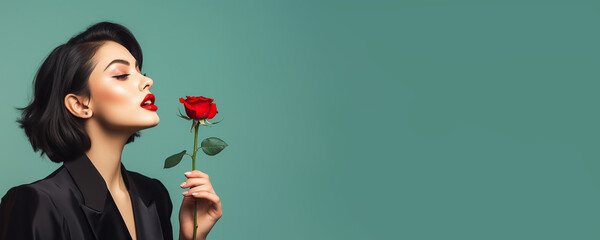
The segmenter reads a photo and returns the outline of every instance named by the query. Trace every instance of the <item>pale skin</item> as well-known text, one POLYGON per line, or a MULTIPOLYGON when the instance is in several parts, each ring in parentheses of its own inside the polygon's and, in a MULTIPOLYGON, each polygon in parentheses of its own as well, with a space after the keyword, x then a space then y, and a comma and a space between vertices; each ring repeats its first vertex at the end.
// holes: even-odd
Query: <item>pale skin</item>
MULTIPOLYGON (((148 94, 153 83, 152 79, 143 75, 136 65, 136 60, 126 48, 114 41, 106 41, 97 51, 92 60, 96 64, 89 78, 90 97, 71 93, 65 96, 65 107, 75 116, 85 119, 85 129, 91 141, 91 148, 85 152, 105 181, 108 189, 122 216, 132 238, 137 240, 134 218, 130 196, 121 174, 121 157, 126 141, 131 135, 140 130, 156 126, 160 122, 156 111, 145 109, 139 106, 144 98, 148 94), (130 64, 118 63, 110 64, 115 59, 125 60, 130 64)), ((185 185, 180 187, 190 189, 182 193, 184 197, 179 212, 179 220, 180 226, 179 239, 193 239, 193 200, 197 198, 197 209, 198 227, 196 239, 206 239, 209 232, 222 215, 222 207, 220 199, 214 191, 208 175, 198 170, 183 175, 188 179, 184 180, 185 185)))

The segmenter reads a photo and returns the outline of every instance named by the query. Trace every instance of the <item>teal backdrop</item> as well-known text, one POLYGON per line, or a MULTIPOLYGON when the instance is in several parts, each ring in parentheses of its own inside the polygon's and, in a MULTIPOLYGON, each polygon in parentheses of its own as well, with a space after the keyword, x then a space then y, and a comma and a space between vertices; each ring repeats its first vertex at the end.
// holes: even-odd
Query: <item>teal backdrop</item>
POLYGON ((215 190, 222 200, 224 214, 209 234, 209 239, 298 239, 463 239, 600 239, 600 115, 599 100, 600 80, 600 3, 594 1, 510 0, 496 1, 341 1, 245 1, 204 0, 167 3, 146 1, 16 1, 0 3, 0 194, 4 195, 9 188, 42 179, 60 166, 34 152, 23 131, 17 126, 18 108, 26 105, 32 95, 32 81, 38 67, 51 50, 98 21, 113 21, 127 26, 139 40, 144 54, 144 71, 151 77, 161 122, 156 127, 142 131, 142 137, 126 147, 121 159, 127 168, 161 180, 169 189, 174 205, 172 221, 175 234, 178 230, 178 212, 182 197, 179 185, 192 164, 188 157, 176 168, 162 169, 166 156, 192 148, 193 140, 189 122, 175 116, 182 108, 178 97, 204 95, 215 99, 222 122, 211 128, 201 128, 200 137, 217 136, 230 145, 217 156, 198 155, 197 168, 209 174, 215 190))

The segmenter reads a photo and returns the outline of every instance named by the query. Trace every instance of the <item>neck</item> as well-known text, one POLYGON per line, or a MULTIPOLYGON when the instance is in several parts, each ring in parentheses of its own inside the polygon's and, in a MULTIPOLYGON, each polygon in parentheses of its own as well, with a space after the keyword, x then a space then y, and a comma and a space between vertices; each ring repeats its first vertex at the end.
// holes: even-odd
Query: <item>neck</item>
POLYGON ((118 191, 127 191, 124 181, 121 174, 121 157, 124 146, 127 140, 133 133, 128 133, 116 131, 108 131, 97 122, 95 121, 87 121, 86 126, 87 133, 91 141, 91 147, 85 153, 99 172, 106 183, 107 187, 111 192, 118 191))

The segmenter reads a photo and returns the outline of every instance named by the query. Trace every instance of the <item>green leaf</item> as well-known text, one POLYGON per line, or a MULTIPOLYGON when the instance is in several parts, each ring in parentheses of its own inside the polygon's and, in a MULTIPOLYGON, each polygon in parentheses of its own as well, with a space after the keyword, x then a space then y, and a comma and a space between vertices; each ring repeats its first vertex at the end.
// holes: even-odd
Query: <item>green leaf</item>
POLYGON ((164 164, 164 168, 170 168, 175 166, 178 164, 179 164, 186 152, 186 150, 183 150, 182 152, 175 154, 171 156, 166 159, 164 164))
POLYGON ((202 149, 207 155, 212 156, 217 154, 223 150, 224 148, 228 146, 228 144, 224 142, 224 141, 216 137, 211 137, 204 139, 201 143, 201 147, 202 149))

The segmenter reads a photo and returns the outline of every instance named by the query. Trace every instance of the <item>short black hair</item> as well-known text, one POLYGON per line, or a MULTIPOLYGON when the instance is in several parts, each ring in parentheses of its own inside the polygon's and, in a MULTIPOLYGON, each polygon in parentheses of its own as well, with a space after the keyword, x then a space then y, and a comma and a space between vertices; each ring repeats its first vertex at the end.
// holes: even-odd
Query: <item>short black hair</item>
MULTIPOLYGON (((54 162, 58 163, 69 160, 78 155, 82 154, 91 147, 91 141, 84 128, 84 119, 72 115, 67 109, 64 103, 64 99, 67 94, 72 93, 88 97, 90 96, 88 81, 94 66, 92 59, 98 49, 107 41, 114 41, 127 48, 136 60, 141 72, 143 59, 142 52, 139 44, 129 29, 120 24, 104 21, 92 25, 82 32, 71 38, 68 42, 57 47, 48 55, 36 73, 34 81, 34 95, 29 105, 25 107, 16 109, 21 110, 21 117, 17 120, 19 127, 23 128, 35 152, 41 150, 40 156, 45 154, 54 162)), ((127 143, 133 142, 135 138, 141 136, 138 131, 128 138, 127 143)))

